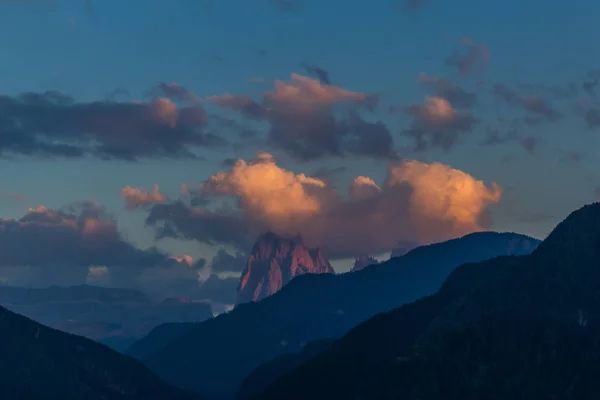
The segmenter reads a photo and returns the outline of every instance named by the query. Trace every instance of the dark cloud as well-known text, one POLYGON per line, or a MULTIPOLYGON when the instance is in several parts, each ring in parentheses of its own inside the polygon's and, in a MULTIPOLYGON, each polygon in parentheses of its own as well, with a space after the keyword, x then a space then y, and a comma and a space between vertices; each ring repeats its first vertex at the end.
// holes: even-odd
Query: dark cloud
POLYGON ((264 119, 270 124, 265 143, 270 147, 283 150, 299 161, 310 161, 329 156, 343 157, 350 155, 385 158, 394 158, 393 137, 383 122, 367 122, 358 115, 361 110, 372 110, 377 106, 378 96, 352 92, 336 86, 323 84, 317 80, 292 73, 291 83, 275 81, 275 90, 264 94, 261 104, 246 96, 226 94, 207 98, 207 100, 226 108, 234 110, 251 119, 264 119))
POLYGON ((211 96, 206 98, 206 100, 226 108, 239 112, 248 118, 260 120, 266 117, 267 111, 259 104, 246 95, 232 95, 227 93, 227 94, 219 96, 211 96))
POLYGON ((79 202, 58 210, 53 210, 43 207, 32 208, 20 219, 0 219, 0 274, 16 275, 18 283, 27 285, 76 284, 86 283, 92 266, 106 268, 110 273, 110 281, 116 285, 131 285, 148 267, 166 268, 179 263, 156 249, 141 250, 126 241, 118 231, 114 221, 101 206, 93 202, 79 202))
POLYGON ((431 77, 421 72, 417 77, 417 81, 434 89, 437 96, 444 98, 450 102, 454 107, 463 108, 469 108, 474 106, 477 102, 477 95, 474 93, 470 93, 463 90, 463 89, 447 80, 439 77, 431 77))
POLYGON ((522 95, 504 84, 495 84, 492 89, 493 94, 504 101, 509 105, 515 107, 519 107, 529 113, 547 118, 549 120, 555 120, 561 117, 561 114, 552 108, 548 102, 542 98, 537 96, 532 96, 522 95))
POLYGON ((332 84, 328 71, 320 67, 303 63, 302 66, 307 72, 310 75, 317 78, 322 84, 326 84, 328 85, 332 84))
POLYGON ((257 138, 258 134, 255 129, 234 119, 219 115, 214 114, 209 116, 208 121, 207 131, 210 132, 214 131, 228 137, 236 137, 239 139, 248 140, 257 138))
POLYGON ((563 163, 572 164, 580 164, 583 158, 583 154, 579 151, 571 150, 557 149, 557 153, 558 152, 560 156, 559 161, 563 163))
POLYGON ((447 151, 457 144, 461 134, 471 132, 473 127, 477 121, 472 114, 464 112, 462 113, 454 110, 448 101, 441 97, 427 97, 424 104, 414 104, 406 108, 405 112, 413 118, 411 127, 403 132, 404 135, 414 138, 415 142, 415 151, 424 151, 430 148, 440 148, 447 151))
POLYGON ((520 89, 532 95, 539 96, 551 96, 558 99, 566 99, 575 97, 578 94, 577 87, 573 82, 565 86, 558 86, 538 84, 530 84, 520 83, 516 85, 520 89))
POLYGON ((529 154, 533 155, 533 154, 539 143, 539 140, 534 136, 530 135, 522 139, 520 142, 522 146, 529 154))
POLYGON ((213 273, 210 277, 203 281, 201 283, 195 294, 196 298, 206 299, 223 304, 232 305, 236 303, 237 295, 237 288, 239 285, 239 278, 220 278, 213 273))
POLYGON ((241 218, 238 210, 222 209, 211 210, 204 208, 190 207, 181 201, 177 201, 167 204, 154 205, 151 210, 146 220, 146 224, 156 228, 158 238, 170 237, 174 238, 193 239, 212 245, 219 244, 230 245, 238 249, 247 249, 251 247, 256 236, 261 232, 261 228, 241 218))
POLYGON ((465 47, 465 51, 455 50, 445 59, 445 65, 452 68, 456 69, 457 73, 462 76, 466 76, 478 71, 482 71, 489 64, 490 58, 490 50, 484 45, 476 42, 468 38, 463 38, 460 42, 465 47))
POLYGON ((151 93, 152 94, 164 96, 177 101, 186 102, 196 102, 200 99, 196 94, 183 86, 177 83, 173 82, 172 83, 160 82, 157 86, 151 93))
POLYGON ((205 132, 206 114, 199 104, 179 108, 168 99, 155 99, 148 103, 101 101, 86 103, 76 102, 70 97, 58 92, 26 93, 16 97, 0 96, 0 153, 42 157, 72 157, 93 156, 105 159, 119 159, 132 160, 161 157, 176 158, 195 158, 194 148, 221 146, 227 144, 224 139, 214 134, 205 132))
POLYGON ((590 108, 585 112, 584 117, 584 118, 586 122, 590 128, 596 128, 600 127, 600 108, 590 108))
POLYGON ((517 130, 514 128, 503 134, 499 130, 488 126, 486 129, 486 135, 484 139, 480 144, 484 146, 501 145, 511 142, 517 143, 532 156, 539 143, 539 139, 531 135, 525 137, 521 137, 517 134, 517 130))
POLYGON ((236 158, 225 158, 221 163, 222 166, 225 167, 230 167, 234 165, 237 160, 236 158))
POLYGON ((391 133, 386 124, 380 121, 374 122, 367 122, 354 113, 349 116, 347 123, 348 133, 348 144, 345 146, 348 152, 353 155, 394 160, 398 159, 398 155, 394 148, 394 141, 391 133))
POLYGON ((343 166, 338 167, 334 168, 322 167, 319 168, 311 175, 317 178, 324 179, 328 179, 339 174, 344 172, 347 171, 347 167, 343 166))
POLYGON ((597 70, 592 70, 587 73, 587 78, 590 80, 586 80, 582 85, 582 88, 587 92, 589 96, 595 99, 597 96, 596 92, 596 88, 600 80, 600 69, 595 69, 597 70))
POLYGON ((582 88, 587 92, 590 97, 595 98, 596 98, 596 94, 595 90, 597 85, 598 85, 599 81, 598 79, 594 80, 587 81, 582 84, 582 88))
POLYGON ((487 146, 494 145, 498 145, 505 144, 509 142, 518 140, 518 137, 516 129, 512 129, 507 132, 503 134, 497 129, 487 127, 486 131, 486 135, 484 139, 481 144, 487 146))
POLYGON ((233 255, 229 253, 223 249, 219 249, 216 255, 212 260, 211 265, 211 272, 215 273, 230 272, 237 272, 241 273, 246 266, 248 257, 245 253, 237 252, 233 255))
POLYGON ((303 6, 303 0, 270 0, 271 4, 272 4, 278 9, 284 11, 292 12, 296 12, 302 10, 303 6))

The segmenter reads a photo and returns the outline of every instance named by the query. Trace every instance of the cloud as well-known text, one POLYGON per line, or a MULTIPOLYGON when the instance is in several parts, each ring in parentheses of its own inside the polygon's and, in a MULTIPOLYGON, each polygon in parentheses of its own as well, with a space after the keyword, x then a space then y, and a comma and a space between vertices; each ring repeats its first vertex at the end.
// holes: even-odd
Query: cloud
POLYGON ((530 155, 534 154, 535 150, 539 144, 539 139, 534 136, 530 135, 523 138, 518 135, 516 129, 511 129, 504 134, 501 134, 499 130, 487 127, 487 133, 484 139, 481 143, 483 146, 500 145, 512 142, 518 142, 530 155))
POLYGON ((207 97, 206 100, 218 105, 241 113, 247 117, 253 119, 261 119, 265 117, 266 111, 264 108, 249 97, 244 95, 232 95, 226 92, 224 95, 207 97))
POLYGON ((600 81, 600 69, 596 69, 598 70, 592 70, 588 72, 587 77, 589 80, 585 81, 582 85, 582 88, 587 92, 589 96, 595 99, 597 95, 596 94, 595 90, 597 86, 600 81))
POLYGON ((70 158, 88 156, 110 159, 136 160, 140 158, 195 158, 194 148, 221 146, 227 143, 224 139, 205 131, 206 115, 202 107, 196 104, 180 108, 167 98, 156 98, 149 102, 118 102, 114 101, 76 102, 70 97, 58 92, 25 93, 15 97, 0 96, 0 146, 3 154, 13 154, 25 156, 70 158))
POLYGON ((246 266, 248 257, 245 253, 237 252, 233 255, 229 253, 223 249, 219 249, 216 255, 211 262, 211 271, 216 274, 224 272, 234 272, 241 273, 246 266))
POLYGON ((555 120, 561 117, 561 114, 552 108, 548 102, 540 97, 536 96, 530 96, 522 95, 504 84, 495 84, 492 89, 493 94, 507 103, 508 105, 522 108, 528 113, 544 117, 550 120, 555 120))
POLYGON ((164 82, 160 82, 154 90, 153 93, 158 93, 161 95, 177 101, 186 102, 199 102, 199 97, 195 93, 175 82, 168 83, 164 82))
POLYGON ((263 94, 260 104, 247 96, 227 94, 209 97, 207 100, 226 108, 237 111, 249 118, 256 119, 265 118, 270 126, 265 143, 273 148, 283 150, 296 159, 302 161, 309 161, 329 156, 343 157, 351 155, 379 158, 395 158, 393 137, 383 122, 372 122, 364 120, 359 114, 359 108, 373 109, 377 100, 376 96, 350 91, 337 86, 324 84, 317 80, 293 73, 288 83, 275 79, 274 90, 263 94), (347 107, 340 118, 335 112, 337 107, 347 107))
POLYGON ((239 278, 231 277, 221 278, 215 274, 211 274, 208 278, 200 283, 200 286, 196 293, 196 297, 202 299, 207 299, 222 304, 235 304, 237 297, 237 288, 239 284, 239 278))
POLYGON ((456 69, 457 73, 462 76, 466 76, 476 72, 484 70, 490 62, 490 51, 485 45, 475 42, 469 38, 461 38, 460 43, 465 47, 465 51, 462 52, 458 50, 453 51, 450 56, 446 57, 445 64, 447 66, 456 69))
POLYGON ((410 128, 402 133, 405 135, 412 136, 416 142, 415 151, 424 151, 431 147, 447 150, 451 149, 457 142, 461 133, 466 133, 471 131, 476 121, 472 114, 455 110, 449 102, 445 98, 439 97, 425 97, 425 104, 413 104, 405 110, 408 115, 412 116, 413 120, 410 128))
POLYGON ((536 96, 547 95, 551 96, 557 99, 566 99, 575 97, 577 94, 577 88, 575 84, 571 83, 564 87, 551 85, 535 84, 521 84, 516 85, 521 89, 536 96))
POLYGON ((219 172, 203 183, 198 196, 211 200, 213 205, 224 199, 235 203, 227 207, 193 207, 180 201, 154 206, 147 219, 148 224, 157 227, 158 236, 181 237, 211 244, 225 244, 233 246, 241 251, 247 251, 260 233, 270 230, 283 235, 294 236, 300 233, 308 246, 320 246, 331 258, 344 258, 364 254, 379 254, 393 248, 400 242, 428 243, 462 235, 489 227, 490 221, 487 206, 500 200, 503 191, 495 183, 490 187, 468 174, 439 163, 429 164, 411 160, 404 160, 390 163, 385 181, 379 184, 369 177, 358 177, 352 182, 348 195, 340 194, 324 180, 280 168, 269 154, 260 153, 257 158, 249 161, 240 160, 229 170, 219 172))
POLYGON ((307 72, 310 75, 317 77, 320 82, 320 83, 330 85, 332 84, 328 71, 320 67, 303 63, 302 66, 307 72))
POLYGON ((153 267, 166 268, 179 263, 156 249, 141 250, 126 241, 118 231, 116 223, 101 206, 93 202, 79 202, 57 210, 41 206, 30 208, 26 214, 19 219, 0 219, 0 276, 5 275, 12 276, 12 284, 27 285, 80 284, 87 282, 91 268, 101 267, 110 272, 110 281, 116 286, 131 286, 145 269, 153 267))
POLYGON ((600 127, 600 108, 591 108, 586 111, 583 117, 590 128, 595 128, 600 127))
POLYGON ((477 95, 474 93, 469 93, 449 81, 439 77, 431 77, 424 73, 420 73, 417 77, 417 81, 427 86, 432 87, 435 91, 437 96, 448 100, 454 107, 465 108, 473 107, 477 102, 477 95))
POLYGON ((368 99, 367 94, 349 91, 340 87, 331 85, 325 85, 318 81, 304 76, 292 73, 290 83, 286 83, 279 80, 275 80, 275 90, 264 95, 267 103, 280 107, 301 108, 313 108, 323 106, 331 106, 335 104, 347 102, 362 102, 368 99))
POLYGON ((318 178, 324 180, 331 178, 331 177, 347 171, 347 167, 343 166, 339 166, 341 167, 330 168, 326 167, 321 167, 316 170, 312 175, 313 177, 318 178))
POLYGON ((128 186, 122 189, 121 193, 124 198, 126 202, 126 207, 129 209, 134 209, 156 204, 167 202, 168 198, 160 192, 158 184, 157 186, 156 184, 150 192, 145 192, 139 188, 135 188, 128 186))
MULTIPOLYGON (((0 219, 0 282, 12 285, 31 287, 46 287, 52 285, 66 286, 84 284, 118 287, 129 287, 139 289, 159 298, 182 296, 198 299, 208 299, 230 303, 227 296, 235 298, 235 286, 228 279, 220 280, 215 276, 203 282, 198 275, 207 262, 203 257, 194 261, 190 255, 170 256, 154 248, 140 249, 130 243, 119 233, 116 223, 101 206, 93 201, 75 203, 57 210, 41 206, 30 208, 24 216, 18 219, 0 219), (232 288, 232 293, 218 293, 218 288, 232 288)), ((232 266, 238 269, 239 254, 235 254, 232 266)), ((220 262, 225 263, 225 258, 221 255, 220 262)))

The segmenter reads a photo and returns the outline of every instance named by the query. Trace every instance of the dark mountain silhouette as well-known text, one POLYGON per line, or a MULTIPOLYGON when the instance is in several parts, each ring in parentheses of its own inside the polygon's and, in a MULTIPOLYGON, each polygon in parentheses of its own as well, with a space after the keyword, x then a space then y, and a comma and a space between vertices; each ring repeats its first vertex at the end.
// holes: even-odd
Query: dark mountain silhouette
POLYGON ((334 271, 329 262, 322 254, 319 249, 310 249, 304 246, 301 238, 292 239, 284 238, 268 231, 259 237, 251 252, 246 266, 241 276, 238 291, 237 304, 260 300, 277 292, 293 278, 297 276, 309 273, 314 274, 333 273, 334 271))
POLYGON ((137 339, 141 338, 157 325, 167 322, 199 322, 212 317, 212 309, 208 303, 196 302, 184 302, 173 299, 159 303, 151 301, 146 294, 136 290, 99 287, 86 285, 69 287, 29 288, 0 286, 0 305, 50 327, 102 342, 120 351, 125 350, 137 339))
POLYGON ((197 326, 195 323, 164 323, 153 329, 148 335, 132 344, 130 348, 126 350, 126 354, 133 355, 140 360, 144 360, 151 356, 154 353, 160 351, 168 345, 168 344, 197 326))
POLYGON ((437 293, 387 313, 380 314, 355 328, 325 351, 280 379, 257 399, 264 400, 286 399, 286 400, 343 398, 348 399, 571 399, 600 399, 600 384, 597 378, 600 373, 600 231, 600 202, 574 212, 558 226, 531 255, 502 257, 476 264, 467 264, 456 269, 437 293))
POLYGON ((0 307, 0 398, 5 399, 33 400, 44 399, 93 400, 127 399, 132 400, 164 399, 177 400, 192 400, 199 399, 198 395, 185 392, 180 389, 167 385, 139 361, 129 358, 91 340, 52 329, 0 307))
POLYGON ((349 271, 354 272, 359 271, 363 269, 372 265, 376 265, 380 263, 376 258, 366 255, 362 255, 355 258, 355 262, 351 270, 349 271))
POLYGON ((300 351, 304 343, 315 340, 340 337, 357 324, 380 312, 390 310, 420 297, 434 293, 448 275, 457 266, 467 262, 476 262, 506 254, 527 254, 537 246, 540 241, 518 234, 485 232, 468 235, 462 238, 418 248, 403 256, 357 272, 339 275, 325 274, 316 275, 310 274, 297 277, 277 293, 257 303, 241 304, 232 311, 200 324, 191 325, 184 333, 177 332, 177 337, 164 347, 164 340, 151 339, 158 334, 151 332, 145 340, 146 344, 155 342, 160 346, 152 350, 144 344, 142 353, 134 345, 128 353, 141 359, 167 381, 187 389, 199 391, 211 399, 232 399, 244 378, 259 365, 280 355, 300 351))
POLYGON ((286 374, 291 372, 330 347, 336 341, 333 339, 325 339, 317 341, 310 342, 305 345, 300 352, 285 354, 268 361, 257 368, 248 375, 241 384, 237 394, 234 400, 247 400, 258 394, 262 393, 280 378, 286 374))

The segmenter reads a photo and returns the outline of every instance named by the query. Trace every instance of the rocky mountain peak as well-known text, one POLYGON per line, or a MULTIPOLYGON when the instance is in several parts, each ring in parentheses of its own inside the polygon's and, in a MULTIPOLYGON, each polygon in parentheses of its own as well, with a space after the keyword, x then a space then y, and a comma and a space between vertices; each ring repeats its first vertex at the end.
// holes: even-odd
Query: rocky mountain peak
POLYGON ((285 238, 272 232, 267 232, 259 237, 251 252, 246 267, 243 272, 240 281, 237 304, 260 300, 277 292, 293 278, 299 275, 310 273, 314 274, 327 273, 333 273, 334 271, 329 262, 323 255, 320 250, 307 248, 303 243, 301 237, 292 238, 285 238))

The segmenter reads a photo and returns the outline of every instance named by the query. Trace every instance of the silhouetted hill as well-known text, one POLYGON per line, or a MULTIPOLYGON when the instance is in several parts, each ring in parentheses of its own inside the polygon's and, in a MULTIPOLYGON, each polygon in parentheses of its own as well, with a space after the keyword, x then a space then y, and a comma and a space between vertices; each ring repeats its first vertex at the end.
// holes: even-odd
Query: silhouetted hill
POLYGON ((10 310, 25 316, 50 327, 96 340, 122 351, 137 339, 141 338, 157 325, 167 322, 200 322, 213 316, 210 304, 201 302, 176 301, 152 302, 145 293, 131 289, 110 288, 85 285, 67 287, 29 288, 5 286, 0 286, 0 304, 10 310))
POLYGON ((314 357, 329 348, 336 340, 331 339, 326 339, 307 343, 300 352, 285 354, 266 362, 251 372, 244 380, 241 385, 234 400, 245 400, 249 399, 255 395, 262 393, 282 376, 294 370, 314 357))
POLYGON ((138 361, 122 355, 102 345, 85 338, 69 334, 47 327, 0 307, 0 398, 8 400, 51 399, 72 400, 153 399, 188 400, 199 399, 199 396, 167 385, 138 361))
POLYGON ((168 344, 189 331, 197 325, 190 323, 165 323, 158 326, 151 331, 150 334, 135 342, 126 350, 126 354, 133 355, 140 360, 144 360, 155 352, 162 350, 168 344))
POLYGON ((600 204, 596 203, 576 211, 563 221, 531 255, 516 257, 502 257, 476 264, 463 265, 452 274, 437 293, 387 313, 378 315, 355 328, 325 351, 280 379, 257 400, 342 399, 419 399, 423 400, 454 399, 594 399, 600 397, 600 306, 600 204))
POLYGON ((305 246, 300 238, 292 239, 281 237, 271 232, 267 232, 259 237, 251 252, 244 270, 241 275, 238 293, 237 304, 260 300, 277 292, 292 279, 297 276, 305 274, 314 274, 333 273, 334 271, 329 262, 322 254, 319 249, 310 249, 305 246))
MULTIPOLYGON (((164 341, 157 340, 161 347, 151 351, 145 346, 145 354, 137 354, 135 346, 127 353, 142 359, 166 381, 191 390, 200 390, 211 399, 231 399, 244 378, 259 365, 280 355, 299 351, 304 343, 319 339, 340 337, 357 324, 380 312, 392 309, 438 290, 442 282, 455 267, 466 262, 475 262, 506 254, 526 254, 533 250, 540 241, 521 235, 486 232, 468 235, 462 238, 418 248, 401 257, 352 273, 339 275, 325 274, 300 276, 294 279, 279 292, 257 303, 243 303, 230 312, 194 326, 162 348, 164 341)), ((154 336, 152 331, 147 338, 154 336)))

